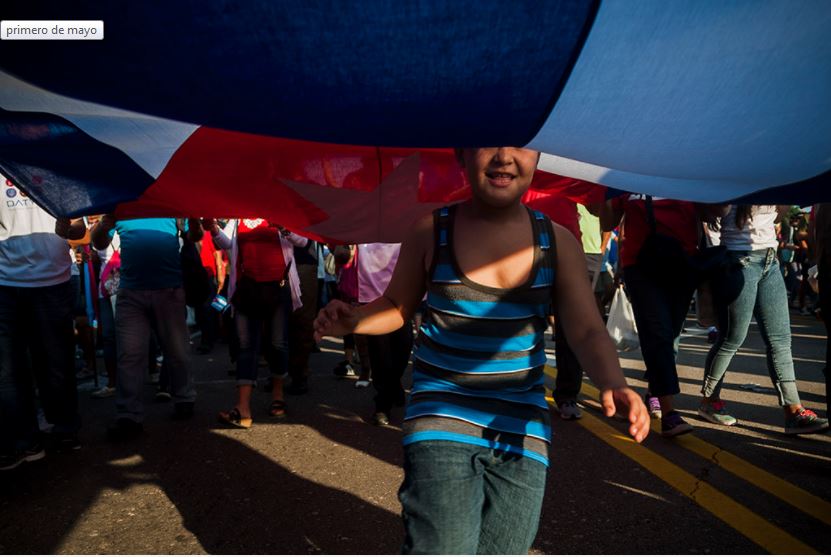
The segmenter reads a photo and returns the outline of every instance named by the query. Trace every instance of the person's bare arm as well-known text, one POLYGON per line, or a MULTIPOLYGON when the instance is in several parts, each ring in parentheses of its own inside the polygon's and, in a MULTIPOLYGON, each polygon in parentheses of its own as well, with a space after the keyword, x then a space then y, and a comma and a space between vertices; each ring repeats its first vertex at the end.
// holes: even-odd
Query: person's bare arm
POLYGON ((639 396, 628 387, 619 363, 618 356, 597 308, 589 283, 586 279, 587 272, 585 260, 574 236, 559 225, 555 225, 557 256, 555 302, 568 343, 583 368, 601 392, 601 400, 605 413, 609 417, 615 414, 617 404, 628 409, 629 432, 636 441, 640 442, 648 435, 650 424, 649 414, 639 396))
POLYGON ((83 218, 76 219, 72 220, 68 218, 57 218, 55 225, 55 233, 62 238, 69 240, 81 240, 86 234, 86 225, 83 218))
POLYGON ((225 229, 220 229, 215 219, 202 219, 202 225, 204 229, 208 230, 212 237, 215 247, 228 250, 232 248, 232 241, 230 235, 233 225, 233 220, 227 222, 225 229))
POLYGON ((427 275, 427 259, 432 243, 432 215, 417 223, 410 235, 402 244, 396 266, 389 284, 383 296, 368 304, 356 308, 337 300, 331 302, 320 311, 315 322, 315 336, 318 342, 323 335, 340 336, 351 333, 373 335, 382 335, 398 330, 413 316, 424 295, 427 275))
POLYGON ((91 233, 92 244, 96 249, 103 250, 108 248, 112 240, 109 232, 115 228, 116 220, 113 214, 104 214, 96 225, 92 228, 91 233))

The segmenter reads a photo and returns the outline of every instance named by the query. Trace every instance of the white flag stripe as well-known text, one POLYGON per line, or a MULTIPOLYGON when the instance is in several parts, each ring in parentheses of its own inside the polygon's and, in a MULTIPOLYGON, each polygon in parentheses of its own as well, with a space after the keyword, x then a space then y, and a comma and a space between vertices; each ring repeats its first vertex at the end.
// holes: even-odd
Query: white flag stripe
POLYGON ((52 93, 24 82, 0 70, 0 107, 9 111, 27 111, 53 114, 64 118, 95 139, 119 149, 126 154, 154 178, 158 178, 175 152, 199 126, 163 119, 74 99, 52 93))
POLYGON ((692 2, 605 0, 565 89, 544 126, 529 146, 560 157, 561 165, 548 166, 548 171, 604 183, 609 186, 687 198, 723 199, 810 178, 831 169, 831 11, 824 0, 730 1, 703 0, 692 2))

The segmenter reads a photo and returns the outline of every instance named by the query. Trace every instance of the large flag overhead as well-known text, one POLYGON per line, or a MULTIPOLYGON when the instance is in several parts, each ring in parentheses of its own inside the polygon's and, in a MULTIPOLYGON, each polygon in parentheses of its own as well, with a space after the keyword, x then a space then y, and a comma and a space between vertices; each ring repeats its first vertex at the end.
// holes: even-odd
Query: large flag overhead
POLYGON ((572 198, 588 182, 624 190, 697 201, 723 201, 750 195, 750 199, 787 202, 831 201, 831 7, 826 0, 754 0, 681 2, 610 0, 501 3, 463 0, 328 2, 255 1, 233 4, 218 0, 168 3, 26 2, 13 0, 3 4, 3 20, 77 19, 105 21, 103 41, 0 41, 0 170, 54 214, 78 214, 118 207, 123 214, 148 215, 171 211, 230 216, 292 213, 292 225, 322 236, 385 242, 399 237, 399 230, 433 206, 465 197, 465 188, 448 146, 527 145, 543 152, 539 189, 556 188, 572 198), (351 220, 371 223, 349 230, 331 226, 351 220))

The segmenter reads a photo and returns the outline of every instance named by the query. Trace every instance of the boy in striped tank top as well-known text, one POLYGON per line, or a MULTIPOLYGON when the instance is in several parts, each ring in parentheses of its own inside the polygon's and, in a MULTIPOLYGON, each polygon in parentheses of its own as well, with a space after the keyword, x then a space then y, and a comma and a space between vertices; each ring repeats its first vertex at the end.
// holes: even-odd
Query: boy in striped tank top
POLYGON ((414 356, 413 386, 404 421, 405 477, 399 493, 406 533, 403 552, 440 554, 527 553, 535 537, 544 493, 550 426, 549 413, 544 394, 544 334, 550 307, 556 307, 573 351, 601 392, 604 413, 611 417, 619 406, 628 412, 629 432, 639 443, 649 433, 649 416, 639 396, 627 387, 614 348, 598 312, 588 280, 584 254, 571 233, 520 203, 520 198, 530 185, 540 154, 530 149, 504 147, 457 150, 457 155, 471 185, 472 199, 421 220, 403 243, 393 276, 382 298, 356 309, 335 300, 321 311, 315 323, 316 337, 354 333, 374 335, 390 333, 409 321, 426 291, 427 307, 414 356))

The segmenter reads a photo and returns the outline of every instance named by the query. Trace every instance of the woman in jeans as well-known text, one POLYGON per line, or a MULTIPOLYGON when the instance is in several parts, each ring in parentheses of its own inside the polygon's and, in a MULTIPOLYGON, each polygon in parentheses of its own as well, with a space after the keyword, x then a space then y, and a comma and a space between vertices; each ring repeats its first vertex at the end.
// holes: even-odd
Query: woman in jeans
MULTIPOLYGON (((719 313, 719 337, 707 356, 702 391, 703 397, 698 412, 701 417, 720 425, 733 425, 738 421, 728 414, 720 397, 720 392, 726 371, 733 357, 745 340, 751 319, 755 316, 766 347, 768 370, 785 414, 784 432, 791 435, 821 431, 828 427, 828 422, 802 406, 797 388, 791 351, 791 337, 787 293, 776 255, 778 244, 774 225, 780 214, 775 205, 735 205, 721 221, 721 242, 728 250, 730 264, 722 279, 714 282, 713 287, 719 313)), ((781 206, 781 211, 787 210, 787 206, 781 206)))
POLYGON ((285 417, 285 404, 283 396, 283 381, 288 368, 287 325, 289 312, 301 306, 299 281, 293 258, 293 246, 306 246, 307 240, 263 219, 232 219, 221 231, 214 220, 206 220, 202 223, 212 235, 215 244, 218 248, 230 250, 231 265, 229 295, 234 308, 239 347, 237 362, 237 404, 229 411, 220 412, 218 417, 221 422, 241 428, 250 428, 253 422, 250 406, 251 395, 257 378, 257 363, 264 332, 266 336, 264 353, 273 377, 269 415, 272 419, 285 417))

